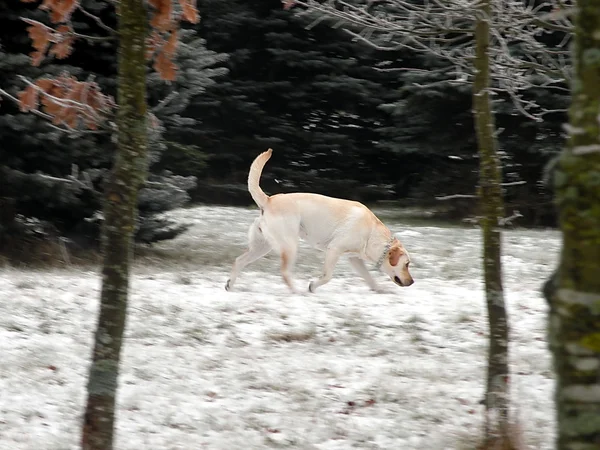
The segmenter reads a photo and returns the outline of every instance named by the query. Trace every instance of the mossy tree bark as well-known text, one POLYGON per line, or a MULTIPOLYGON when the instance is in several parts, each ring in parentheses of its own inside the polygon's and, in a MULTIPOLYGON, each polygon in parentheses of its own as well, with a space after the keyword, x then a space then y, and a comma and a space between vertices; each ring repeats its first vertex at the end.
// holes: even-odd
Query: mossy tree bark
POLYGON ((479 4, 478 16, 475 29, 475 77, 473 87, 473 104, 480 162, 480 182, 479 193, 483 248, 484 278, 489 327, 488 369, 485 399, 486 411, 485 440, 490 441, 505 440, 508 435, 507 431, 509 399, 508 390, 508 323, 503 291, 501 257, 501 234, 499 230, 499 221, 504 215, 503 197, 501 187, 501 171, 497 153, 496 131, 489 90, 490 86, 489 42, 490 36, 491 0, 482 0, 479 4), (493 416, 494 424, 490 421, 493 416))
POLYGON ((86 450, 108 450, 113 448, 115 405, 119 371, 120 353, 126 319, 130 264, 132 257, 132 239, 136 224, 138 191, 146 176, 147 156, 147 122, 145 39, 147 34, 147 14, 143 0, 120 0, 118 4, 119 31, 118 80, 118 111, 117 115, 118 141, 116 156, 111 176, 106 190, 105 207, 105 219, 103 233, 103 254, 102 285, 99 315, 95 337, 95 343, 87 388, 88 394, 82 433, 82 448, 86 450))
POLYGON ((600 448, 600 0, 578 0, 573 57, 575 73, 572 85, 572 102, 569 115, 570 125, 570 139, 560 158, 554 174, 556 197, 563 242, 558 271, 543 289, 550 304, 549 344, 553 354, 556 377, 556 390, 555 394, 558 428, 556 450, 590 450, 600 448))

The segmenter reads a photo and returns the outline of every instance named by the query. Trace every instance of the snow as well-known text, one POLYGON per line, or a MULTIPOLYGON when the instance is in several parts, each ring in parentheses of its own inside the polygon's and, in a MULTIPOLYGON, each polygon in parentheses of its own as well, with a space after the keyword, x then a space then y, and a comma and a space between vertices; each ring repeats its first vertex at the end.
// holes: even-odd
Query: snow
MULTIPOLYGON (((278 260, 272 254, 243 271, 232 293, 223 289, 233 259, 244 250, 246 231, 256 215, 256 209, 197 207, 174 211, 175 218, 194 224, 187 233, 152 250, 140 250, 134 271, 118 401, 116 450, 161 449, 253 449, 282 448, 336 450, 346 449, 471 450, 481 432, 487 337, 478 228, 417 223, 392 210, 375 211, 411 251, 414 285, 403 290, 380 274, 377 281, 387 289, 383 294, 371 293, 345 260, 339 264, 333 280, 314 294, 290 295, 278 274, 278 260)), ((97 270, 83 267, 42 270, 23 270, 0 268, 0 447, 13 450, 77 449, 100 285, 97 270)), ((545 333, 548 309, 539 289, 556 264, 560 235, 555 231, 509 230, 504 233, 504 278, 511 323, 512 402, 529 449, 552 449, 554 440, 553 377, 545 333)), ((323 254, 302 246, 296 272, 297 287, 319 274, 323 254)))

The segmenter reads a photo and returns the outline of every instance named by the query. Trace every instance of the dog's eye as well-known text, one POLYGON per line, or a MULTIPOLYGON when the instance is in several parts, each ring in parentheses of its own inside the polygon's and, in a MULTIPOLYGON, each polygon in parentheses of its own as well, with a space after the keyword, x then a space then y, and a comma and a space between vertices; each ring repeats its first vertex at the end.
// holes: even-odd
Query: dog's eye
POLYGON ((406 267, 408 268, 410 264, 410 261, 406 263, 406 267))

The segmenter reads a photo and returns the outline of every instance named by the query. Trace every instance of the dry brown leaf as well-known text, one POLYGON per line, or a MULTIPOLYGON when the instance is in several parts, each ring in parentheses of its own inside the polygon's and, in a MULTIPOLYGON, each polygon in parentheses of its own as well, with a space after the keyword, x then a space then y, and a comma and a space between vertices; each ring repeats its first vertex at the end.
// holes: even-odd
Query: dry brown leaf
POLYGON ((22 91, 18 93, 19 105, 20 111, 27 112, 33 110, 37 110, 39 105, 38 102, 39 95, 38 94, 38 89, 34 86, 29 85, 22 91))
POLYGON ((172 13, 172 0, 153 0, 151 4, 155 10, 150 23, 152 27, 160 31, 168 31, 173 28, 172 13))
POLYGON ((29 19, 22 19, 31 26, 26 28, 26 29, 32 42, 32 47, 36 50, 30 54, 33 66, 38 66, 42 61, 50 44, 51 40, 53 36, 52 29, 37 21, 29 19))
POLYGON ((174 56, 177 48, 178 42, 178 35, 176 30, 175 30, 170 33, 170 34, 169 38, 166 43, 163 47, 162 50, 165 55, 171 60, 174 56))
POLYGON ((196 0, 178 0, 182 10, 183 19, 187 21, 194 24, 198 23, 200 18, 196 5, 196 0))
POLYGON ((146 40, 146 60, 151 60, 158 48, 162 47, 164 44, 164 39, 158 31, 154 30, 151 34, 146 40))
POLYGON ((176 65, 162 52, 155 58, 154 68, 159 74, 162 79, 168 81, 174 81, 176 78, 176 65))
POLYGON ((39 51, 35 51, 30 53, 30 56, 32 60, 32 65, 35 66, 39 66, 43 60, 45 56, 45 52, 39 51))
POLYGON ((70 27, 66 25, 60 25, 56 30, 52 38, 54 43, 49 52, 50 54, 55 56, 59 59, 63 59, 67 57, 72 53, 73 49, 74 37, 72 31, 70 27))
POLYGON ((43 0, 43 1, 39 8, 42 10, 47 10, 50 14, 50 20, 54 23, 63 23, 69 21, 72 14, 78 4, 78 0, 43 0))

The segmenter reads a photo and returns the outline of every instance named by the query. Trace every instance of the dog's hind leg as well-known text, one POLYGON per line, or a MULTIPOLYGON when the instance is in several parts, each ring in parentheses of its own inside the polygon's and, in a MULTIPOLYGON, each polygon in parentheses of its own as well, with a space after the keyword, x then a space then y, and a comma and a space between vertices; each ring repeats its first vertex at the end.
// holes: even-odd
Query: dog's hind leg
POLYGON ((372 290, 377 292, 379 289, 375 281, 369 272, 361 258, 354 256, 349 257, 349 261, 354 270, 361 276, 370 288, 372 290))
POLYGON ((258 218, 249 231, 249 246, 248 250, 235 259, 230 276, 224 288, 229 291, 233 286, 237 277, 243 268, 267 254, 271 251, 272 247, 265 238, 260 229, 258 218))
POLYGON ((282 248, 280 253, 281 259, 281 273, 284 281, 291 291, 292 293, 296 292, 293 284, 293 280, 291 274, 295 263, 297 251, 297 243, 293 244, 295 245, 290 244, 282 248))
POLYGON ((338 249, 332 248, 328 248, 325 255, 325 259, 323 275, 319 279, 310 282, 309 287, 309 292, 314 292, 318 287, 323 285, 330 281, 333 275, 334 269, 341 254, 338 249))

